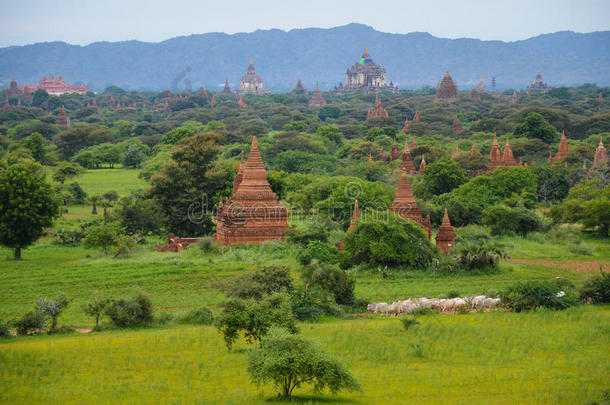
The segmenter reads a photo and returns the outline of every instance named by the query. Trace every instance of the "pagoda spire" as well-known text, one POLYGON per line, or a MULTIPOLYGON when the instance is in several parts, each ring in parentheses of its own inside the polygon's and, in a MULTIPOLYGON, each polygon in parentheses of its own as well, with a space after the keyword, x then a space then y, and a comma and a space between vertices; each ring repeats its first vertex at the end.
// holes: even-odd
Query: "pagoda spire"
POLYGON ((453 159, 451 160, 458 158, 460 155, 459 148, 459 144, 456 144, 453 150, 451 158, 453 159))
POLYGON ((354 210, 351 218, 349 228, 348 226, 347 233, 348 233, 353 229, 356 227, 356 223, 359 218, 360 220, 360 212, 359 207, 358 200, 355 200, 354 210))
POLYGON ((241 153, 241 159, 238 170, 234 179, 233 186, 233 191, 234 195, 237 192, 238 188, 241 183, 243 179, 243 172, 245 164, 244 163, 244 150, 242 150, 241 153))
POLYGON ((409 129, 409 122, 408 117, 406 117, 402 130, 403 132, 407 132, 409 129))
POLYGON ((365 43, 364 53, 363 51, 362 58, 365 59, 369 59, 370 57, 370 56, 368 52, 367 46, 365 43))
POLYGON ((411 149, 415 149, 417 146, 417 144, 415 136, 413 135, 411 146, 411 149))
POLYGON ((473 141, 471 148, 469 152, 469 155, 474 155, 478 154, 478 151, 474 142, 473 141))
POLYGON ((390 157, 390 161, 392 161, 396 160, 400 158, 400 152, 397 146, 397 142, 395 137, 391 148, 390 157))
POLYGON ((554 156, 554 160, 560 160, 568 156, 569 152, 569 149, 566 136, 565 134, 565 130, 562 131, 562 136, 560 141, 558 151, 556 155, 554 156))
POLYGON ((406 171, 402 170, 401 177, 395 197, 391 207, 390 206, 390 211, 406 219, 421 220, 422 218, 422 213, 415 200, 414 196, 406 171))
POLYGON ((436 236, 436 244, 443 253, 446 254, 454 247, 455 235, 449 219, 447 208, 445 208, 444 215, 442 223, 436 236))
POLYGON ((423 175, 427 164, 425 159, 425 155, 422 155, 422 159, 420 163, 419 170, 419 174, 423 175))
POLYGON ((420 119, 418 111, 416 110, 414 117, 412 121, 413 123, 417 123, 420 122, 420 119))
POLYGON ((602 141, 602 137, 600 134, 600 141, 598 146, 595 151, 593 167, 595 168, 596 167, 607 162, 608 162, 608 154, 606 149, 602 141))
POLYGON ((490 151, 490 163, 488 164, 488 168, 493 170, 495 168, 502 165, 502 155, 498 142, 496 133, 494 133, 494 137, 492 147, 490 151))
POLYGON ((503 154, 503 159, 502 157, 503 165, 506 166, 516 166, 517 164, 513 155, 512 149, 509 142, 509 141, 508 137, 507 140, 503 154))

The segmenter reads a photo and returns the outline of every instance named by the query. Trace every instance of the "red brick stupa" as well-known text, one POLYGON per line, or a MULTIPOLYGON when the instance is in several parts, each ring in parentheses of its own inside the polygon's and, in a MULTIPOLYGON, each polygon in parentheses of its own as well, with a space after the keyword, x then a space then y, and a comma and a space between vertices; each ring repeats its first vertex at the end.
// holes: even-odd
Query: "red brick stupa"
POLYGON ((494 138, 492 146, 490 153, 490 162, 488 163, 488 167, 491 171, 492 170, 500 166, 502 166, 502 153, 501 153, 496 134, 494 132, 494 138))
POLYGON ((217 219, 221 224, 217 229, 215 240, 228 245, 239 243, 254 244, 260 244, 265 241, 278 239, 285 240, 285 233, 289 228, 287 221, 287 209, 278 205, 278 197, 271 189, 266 177, 266 172, 258 148, 257 139, 254 135, 250 153, 247 162, 243 167, 242 179, 232 197, 227 200, 218 214, 217 219))
POLYGON ((402 130, 403 132, 407 132, 409 129, 409 123, 408 116, 405 120, 402 130))
POLYGON ((448 215, 447 209, 445 207, 444 217, 442 223, 436 236, 436 244, 443 253, 446 254, 454 247, 455 243, 455 234, 452 228, 448 215))
POLYGON ((421 209, 418 206, 413 194, 408 177, 405 171, 403 171, 401 177, 395 197, 391 207, 390 206, 389 211, 398 215, 406 219, 412 220, 423 226, 428 235, 428 239, 430 239, 431 228, 429 218, 423 218, 421 209))
POLYGON ((398 146, 397 148, 397 144, 396 139, 394 139, 393 144, 391 148, 390 157, 391 162, 400 158, 400 152, 398 146))
POLYGON ((463 128, 461 126, 458 118, 457 115, 454 118, 453 127, 454 133, 458 134, 462 132, 463 132, 463 128))
POLYGON ((414 117, 412 121, 414 123, 419 123, 420 121, 420 119, 418 111, 416 110, 414 117))
POLYGON ((323 97, 322 96, 321 92, 320 92, 318 83, 316 83, 316 87, 309 102, 310 107, 311 106, 323 106, 327 104, 323 97))
POLYGON ((598 146, 595 151, 593 167, 597 167, 603 164, 608 162, 608 160, 609 160, 607 151, 603 144, 601 135, 600 137, 600 141, 598 146))
POLYGON ((359 207, 358 200, 355 201, 354 209, 347 232, 348 233, 353 229, 356 227, 356 222, 360 217, 360 212, 359 207))
POLYGON ((508 137, 507 140, 503 154, 502 162, 504 166, 517 166, 517 163, 513 155, 512 149, 509 142, 508 137))
POLYGON ((568 156, 569 152, 569 148, 567 142, 567 140, 565 134, 565 129, 562 133, 562 136, 559 145, 558 151, 555 155, 551 160, 554 161, 558 161, 568 156))
POLYGON ((402 153, 401 158, 402 160, 399 166, 399 170, 404 171, 410 174, 416 174, 416 170, 413 162, 411 158, 410 151, 408 144, 408 140, 405 141, 405 146, 402 153))
POLYGON ((457 85, 453 79, 452 79, 448 69, 447 69, 445 74, 443 78, 439 83, 437 87, 436 100, 445 100, 449 102, 457 101, 458 97, 458 90, 457 85))
POLYGON ((367 120, 375 118, 388 118, 389 116, 388 112, 385 110, 378 96, 376 96, 375 104, 373 108, 367 112, 367 120))

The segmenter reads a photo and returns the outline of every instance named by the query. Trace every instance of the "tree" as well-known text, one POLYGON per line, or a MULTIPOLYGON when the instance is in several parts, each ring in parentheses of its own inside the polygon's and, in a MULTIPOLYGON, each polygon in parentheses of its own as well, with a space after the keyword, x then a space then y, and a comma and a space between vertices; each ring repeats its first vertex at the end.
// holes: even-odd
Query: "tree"
POLYGON ((68 162, 61 162, 57 167, 52 177, 53 181, 61 183, 62 185, 67 178, 77 176, 82 173, 83 169, 79 166, 75 164, 72 164, 68 162))
POLYGON ((55 136, 55 142, 61 155, 67 159, 73 156, 80 150, 90 146, 107 142, 112 142, 114 139, 112 135, 108 129, 99 127, 95 125, 79 125, 71 128, 59 133, 55 136))
POLYGON ((188 137, 192 136, 203 131, 204 127, 201 123, 194 121, 186 121, 181 126, 174 129, 165 134, 161 139, 162 143, 169 144, 177 144, 181 140, 188 137))
POLYGON ((117 245, 119 236, 123 231, 119 224, 115 223, 103 223, 105 224, 93 225, 87 228, 84 243, 85 247, 90 248, 103 248, 105 254, 107 254, 109 247, 117 245))
POLYGON ((41 89, 37 89, 33 94, 32 99, 32 105, 38 107, 42 107, 49 97, 49 95, 45 90, 41 89))
POLYGON ((124 155, 122 161, 123 166, 125 167, 138 168, 144 160, 145 156, 144 152, 139 148, 135 145, 130 145, 124 155))
POLYGON ((49 335, 55 331, 57 324, 57 319, 60 314, 68 305, 68 300, 63 294, 59 294, 55 299, 43 298, 38 298, 37 305, 37 310, 47 315, 51 318, 51 325, 49 331, 49 335))
POLYGON ((610 184, 603 184, 600 179, 596 178, 589 180, 583 180, 571 189, 561 205, 556 208, 551 212, 555 219, 567 222, 581 222, 587 229, 597 229, 601 236, 609 236, 610 228, 610 217, 609 213, 610 199, 610 184))
POLYGON ((217 319, 216 324, 219 331, 223 334, 226 345, 229 351, 239 335, 240 331, 243 331, 246 341, 250 343, 261 340, 267 333, 272 326, 284 328, 293 334, 298 332, 296 325, 296 321, 287 295, 281 293, 277 293, 266 297, 261 300, 257 301, 253 299, 244 300, 240 299, 231 299, 223 304, 223 310, 217 319))
POLYGON ((427 192, 433 195, 438 195, 449 192, 458 187, 467 181, 465 173, 458 163, 451 160, 441 159, 427 165, 424 172, 423 181, 424 187, 427 192))
POLYGON ((45 141, 43 136, 39 132, 34 132, 23 141, 24 147, 31 152, 32 156, 36 161, 40 162, 44 159, 46 152, 45 141))
POLYGON ((117 219, 128 234, 145 233, 161 234, 166 225, 167 218, 161 207, 157 201, 152 199, 145 199, 141 197, 130 196, 122 199, 116 208, 113 212, 113 216, 117 219))
POLYGON ((289 335, 275 330, 262 340, 260 348, 250 351, 248 361, 248 371, 253 382, 259 385, 272 381, 280 391, 279 395, 288 399, 292 394, 295 388, 300 387, 305 384, 312 384, 315 392, 320 392, 327 388, 334 394, 342 390, 355 391, 361 391, 359 384, 341 364, 317 348, 310 342, 298 336, 289 335))
POLYGON ((518 137, 537 138, 548 144, 554 142, 558 135, 557 130, 545 120, 543 116, 535 112, 530 112, 522 123, 515 128, 514 135, 518 137))
POLYGON ((14 249, 14 259, 21 259, 21 249, 30 245, 44 234, 44 229, 51 226, 60 213, 59 203, 55 197, 53 189, 47 181, 40 165, 32 161, 26 161, 3 168, 0 164, 0 244, 14 249))
POLYGON ((92 207, 91 215, 97 215, 97 205, 101 198, 100 196, 96 194, 89 197, 89 202, 91 203, 92 207))

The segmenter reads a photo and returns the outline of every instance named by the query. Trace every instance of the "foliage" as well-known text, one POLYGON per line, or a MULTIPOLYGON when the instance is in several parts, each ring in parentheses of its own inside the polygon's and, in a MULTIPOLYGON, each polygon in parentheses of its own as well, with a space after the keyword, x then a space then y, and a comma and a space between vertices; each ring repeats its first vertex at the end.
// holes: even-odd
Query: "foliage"
POLYGON ((407 331, 418 325, 419 325, 420 322, 414 317, 405 316, 401 318, 401 323, 404 329, 407 331))
POLYGON ((466 182, 467 180, 464 170, 460 167, 458 163, 447 159, 441 159, 427 165, 424 172, 423 181, 424 188, 427 194, 438 195, 449 192, 466 182))
POLYGON ((598 177, 590 180, 583 180, 570 190, 567 196, 562 203, 551 211, 551 215, 558 221, 569 222, 582 222, 586 229, 597 229, 599 234, 606 237, 610 235, 610 184, 604 185, 598 177))
POLYGON ((57 167, 55 171, 52 176, 52 180, 63 184, 67 178, 77 176, 82 173, 84 169, 78 165, 67 162, 61 162, 57 167))
POLYGON ((68 186, 68 190, 70 194, 72 197, 72 203, 80 205, 84 204, 86 199, 87 199, 87 195, 86 193, 78 182, 73 182, 68 186))
POLYGON ((101 293, 95 292, 90 302, 87 303, 84 307, 84 313, 95 318, 95 326, 98 327, 100 317, 104 315, 106 309, 112 301, 103 297, 101 293))
POLYGON ((11 323, 7 321, 2 321, 4 320, 0 319, 0 337, 9 337, 10 335, 10 329, 11 323))
POLYGON ((315 319, 322 315, 338 315, 340 311, 336 304, 334 296, 328 291, 318 286, 304 286, 294 289, 290 296, 292 310, 296 318, 300 320, 315 319))
POLYGON ((315 263, 303 267, 302 272, 302 279, 307 287, 312 287, 317 286, 333 294, 336 302, 341 305, 350 305, 354 303, 355 299, 354 292, 355 284, 355 280, 344 271, 336 266, 320 263, 315 263))
POLYGON ((573 286, 569 281, 562 279, 556 279, 549 281, 538 281, 520 282, 513 285, 501 292, 501 298, 503 303, 509 308, 517 312, 534 309, 538 307, 543 307, 561 310, 577 304, 578 298, 573 290, 573 286))
POLYGON ((274 331, 274 332, 262 340, 260 348, 250 351, 248 361, 248 371, 253 382, 260 385, 271 381, 280 390, 279 395, 288 399, 292 394, 294 389, 306 384, 311 384, 315 392, 320 392, 327 388, 334 394, 342 390, 353 391, 360 391, 361 389, 357 382, 341 364, 318 349, 310 342, 300 337, 274 331))
POLYGON ((314 260, 323 263, 337 263, 339 259, 339 251, 334 245, 317 240, 311 240, 304 249, 300 250, 297 256, 297 260, 304 265, 309 265, 314 260))
POLYGON ((6 167, 0 166, 0 244, 13 249, 16 260, 21 258, 21 249, 32 244, 45 233, 45 229, 53 224, 54 219, 59 216, 59 205, 51 185, 47 182, 40 166, 32 161, 26 161, 6 167))
POLYGON ((581 300, 595 304, 599 304, 610 303, 610 273, 605 272, 600 272, 600 274, 586 281, 580 291, 580 296, 581 300))
POLYGON ((515 128, 514 133, 515 136, 520 137, 536 138, 541 140, 546 143, 550 143, 554 142, 558 135, 556 129, 548 123, 543 116, 535 112, 530 112, 522 123, 515 128))
POLYGON ((226 280, 217 285, 227 296, 245 299, 250 298, 261 299, 266 295, 282 292, 290 293, 293 288, 291 275, 288 268, 284 266, 264 266, 263 268, 255 272, 246 273, 226 280))
POLYGON ((436 254, 436 249, 428 242, 427 237, 420 225, 404 219, 391 213, 386 219, 382 220, 371 219, 359 220, 357 227, 347 234, 345 241, 345 249, 353 264, 363 263, 376 264, 399 264, 411 268, 428 268, 436 254))
POLYGON ((66 228, 60 227, 62 228, 57 228, 54 232, 55 238, 58 243, 64 245, 74 245, 80 243, 84 237, 84 233, 81 229, 75 228, 74 229, 66 228))
POLYGON ((192 310, 188 312, 180 318, 180 322, 186 324, 207 325, 211 325, 213 322, 213 316, 211 311, 207 308, 198 308, 192 310))
POLYGON ((105 314, 108 315, 114 324, 119 327, 129 327, 150 324, 153 319, 153 307, 149 298, 143 292, 138 292, 133 297, 114 300, 108 304, 105 310, 105 314))
POLYGON ((129 145, 125 153, 122 158, 122 163, 124 167, 138 168, 146 158, 146 154, 139 148, 135 145, 129 145))
POLYGON ((183 139, 194 135, 203 131, 204 127, 201 123, 193 121, 185 121, 181 126, 174 129, 166 133, 161 139, 162 143, 167 144, 176 144, 183 139))
POLYGON ((110 222, 112 223, 104 223, 87 227, 86 234, 84 241, 84 246, 88 248, 103 248, 104 254, 108 254, 108 248, 112 246, 117 246, 119 241, 119 237, 124 231, 118 223, 110 222))
POLYGON ((31 152, 32 156, 36 161, 41 162, 45 159, 46 151, 45 138, 38 132, 34 132, 23 141, 23 145, 31 152))
POLYGON ((248 344, 256 341, 260 341, 267 333, 272 326, 275 326, 287 329, 290 333, 297 333, 298 331, 294 315, 291 308, 288 296, 280 293, 276 293, 259 300, 250 299, 246 300, 232 298, 223 304, 223 310, 216 320, 216 325, 218 329, 223 335, 228 349, 230 350, 242 330, 248 344))
POLYGON ((302 225, 292 229, 286 233, 286 240, 290 243, 297 244, 306 247, 310 242, 314 241, 327 242, 329 234, 328 229, 328 225, 320 221, 307 221, 302 225))
POLYGON ((59 294, 55 299, 43 298, 38 298, 37 303, 37 311, 39 311, 50 317, 51 321, 51 325, 48 333, 52 333, 56 330, 57 324, 57 319, 61 312, 68 306, 68 300, 63 294, 59 294))
POLYGON ((17 334, 22 335, 27 335, 33 333, 41 333, 46 327, 48 320, 48 316, 44 313, 40 311, 32 311, 25 314, 22 318, 18 319, 15 323, 17 334))
POLYGON ((505 205, 495 205, 484 210, 482 220, 483 224, 490 226, 491 232, 496 235, 515 233, 525 235, 530 232, 540 231, 544 229, 544 224, 541 218, 537 216, 534 212, 522 207, 517 207, 513 208, 505 205))
POLYGON ((157 235, 163 234, 167 223, 167 218, 159 203, 153 199, 146 199, 140 196, 132 195, 120 200, 113 212, 113 216, 120 224, 127 234, 144 234, 151 233, 157 235))

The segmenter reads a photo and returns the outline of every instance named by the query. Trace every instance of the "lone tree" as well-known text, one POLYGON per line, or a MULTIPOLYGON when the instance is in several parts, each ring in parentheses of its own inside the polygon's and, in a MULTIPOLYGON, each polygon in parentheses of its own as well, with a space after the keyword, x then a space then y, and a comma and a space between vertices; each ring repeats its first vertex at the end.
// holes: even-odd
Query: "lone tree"
POLYGON ((57 319, 60 314, 68 305, 68 300, 63 294, 59 294, 55 299, 43 298, 38 298, 37 305, 38 311, 47 315, 51 318, 51 325, 49 330, 49 334, 53 333, 57 326, 57 319))
POLYGON ((53 187, 46 181, 41 166, 30 160, 25 161, 6 167, 0 166, 0 244, 14 249, 14 259, 21 259, 21 249, 30 245, 44 234, 44 228, 51 226, 54 219, 60 215, 59 204, 54 195, 53 187))
POLYGON ((95 318, 95 327, 99 327, 99 320, 101 316, 105 313, 106 308, 110 305, 111 301, 110 299, 104 299, 100 292, 96 292, 93 297, 91 302, 88 303, 84 308, 84 313, 95 318))
POLYGON ((248 370, 253 382, 259 385, 268 382, 273 382, 280 391, 279 396, 289 398, 295 389, 305 384, 312 384, 315 392, 320 392, 327 388, 334 394, 342 390, 355 391, 361 391, 359 384, 339 362, 331 358, 325 353, 316 348, 312 343, 298 336, 288 334, 284 332, 274 330, 263 339, 260 348, 250 351, 248 370))

